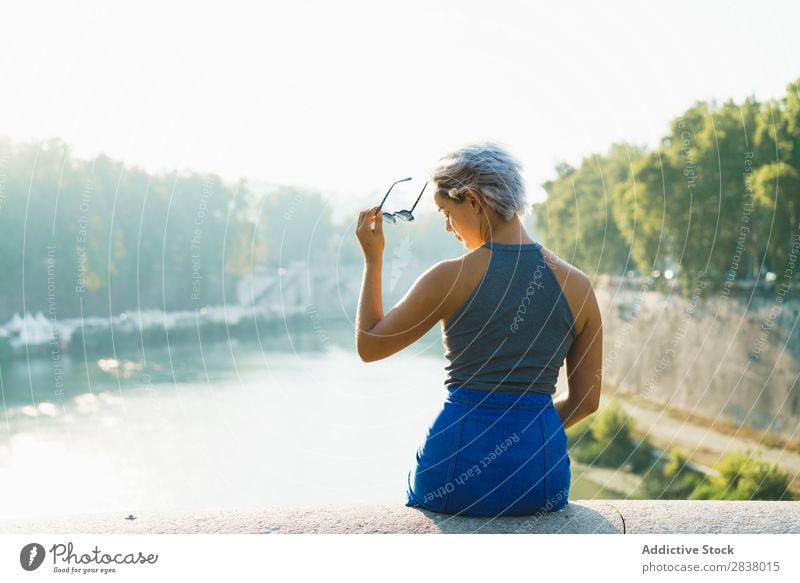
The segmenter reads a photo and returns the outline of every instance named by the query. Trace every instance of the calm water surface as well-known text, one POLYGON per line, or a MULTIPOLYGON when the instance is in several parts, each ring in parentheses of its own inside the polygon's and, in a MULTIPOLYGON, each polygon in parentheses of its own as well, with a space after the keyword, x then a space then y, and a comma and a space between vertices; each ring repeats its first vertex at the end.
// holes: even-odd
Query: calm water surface
MULTIPOLYGON (((62 360, 63 376, 56 379, 50 358, 42 357, 4 362, 0 371, 3 405, 0 417, 0 482, 3 486, 0 516, 38 515, 95 512, 137 513, 141 511, 285 505, 403 503, 407 471, 412 467, 416 450, 445 397, 443 359, 437 346, 427 345, 376 363, 362 364, 351 350, 329 345, 326 351, 280 350, 235 341, 210 345, 173 347, 129 354, 99 355, 62 360), (57 386, 63 384, 63 395, 58 395, 57 386)), ((573 481, 570 499, 620 497, 588 481, 573 481)))

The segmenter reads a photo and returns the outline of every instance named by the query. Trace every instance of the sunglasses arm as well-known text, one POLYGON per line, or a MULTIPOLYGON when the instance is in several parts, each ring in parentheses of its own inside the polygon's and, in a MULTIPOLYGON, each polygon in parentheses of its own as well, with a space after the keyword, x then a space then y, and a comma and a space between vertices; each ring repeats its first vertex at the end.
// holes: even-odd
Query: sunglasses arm
POLYGON ((410 211, 412 214, 414 210, 422 196, 428 184, 428 182, 426 182, 418 197, 415 202, 410 211))
POLYGON ((383 198, 377 210, 380 211, 383 205, 389 194, 396 184, 403 182, 408 181, 412 179, 412 176, 407 178, 396 181, 392 184, 387 192, 383 198))

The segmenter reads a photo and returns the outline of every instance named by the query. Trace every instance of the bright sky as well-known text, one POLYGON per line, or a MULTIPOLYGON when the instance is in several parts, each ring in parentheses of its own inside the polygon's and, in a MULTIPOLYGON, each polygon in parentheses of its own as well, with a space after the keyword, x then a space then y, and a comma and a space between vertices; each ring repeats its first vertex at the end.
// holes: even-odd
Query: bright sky
POLYGON ((473 140, 492 139, 506 144, 524 163, 531 199, 542 199, 541 183, 553 176, 557 161, 574 162, 621 139, 653 145, 672 119, 697 100, 780 96, 800 74, 800 2, 705 2, 586 2, 354 2, 290 1, 242 4, 227 0, 213 4, 150 2, 42 2, 22 0, 0 8, 0 131, 15 139, 61 137, 83 158, 100 152, 150 170, 181 168, 215 172, 230 180, 240 177, 315 188, 337 196, 348 206, 408 175, 422 176, 445 151, 473 140))

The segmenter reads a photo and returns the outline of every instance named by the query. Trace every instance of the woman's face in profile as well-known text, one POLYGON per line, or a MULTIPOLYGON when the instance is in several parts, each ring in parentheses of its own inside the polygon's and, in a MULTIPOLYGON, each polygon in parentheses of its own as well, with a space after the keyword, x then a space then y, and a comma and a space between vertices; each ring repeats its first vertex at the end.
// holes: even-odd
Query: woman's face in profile
POLYGON ((474 198, 469 196, 465 201, 460 202, 450 198, 441 196, 437 191, 434 195, 434 202, 439 212, 445 217, 445 230, 450 233, 469 250, 476 249, 484 243, 480 229, 480 205, 474 198))

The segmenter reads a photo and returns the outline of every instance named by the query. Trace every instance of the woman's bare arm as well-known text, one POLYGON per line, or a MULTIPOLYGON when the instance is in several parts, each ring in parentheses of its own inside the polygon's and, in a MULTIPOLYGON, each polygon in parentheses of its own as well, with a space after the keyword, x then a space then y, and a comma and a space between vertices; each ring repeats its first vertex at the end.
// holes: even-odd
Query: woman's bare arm
POLYGON ((359 304, 356 325, 356 349, 363 362, 371 362, 385 358, 405 348, 420 338, 438 322, 444 318, 444 297, 442 290, 451 290, 452 282, 448 279, 452 270, 446 261, 433 266, 418 278, 407 293, 384 318, 382 311, 381 288, 381 261, 366 263, 359 304))
POLYGON ((566 429, 598 409, 602 382, 602 351, 603 335, 601 314, 594 291, 588 278, 584 274, 585 300, 582 308, 585 312, 585 323, 573 342, 566 358, 568 391, 566 395, 553 402, 566 429))

